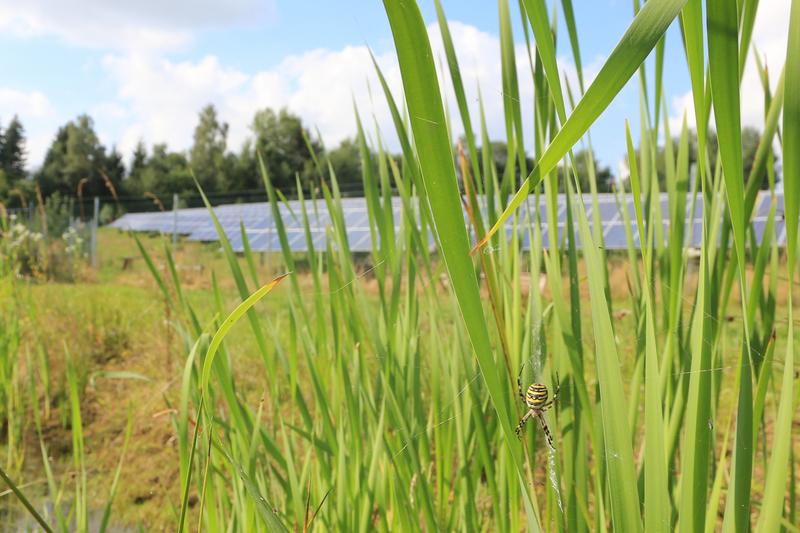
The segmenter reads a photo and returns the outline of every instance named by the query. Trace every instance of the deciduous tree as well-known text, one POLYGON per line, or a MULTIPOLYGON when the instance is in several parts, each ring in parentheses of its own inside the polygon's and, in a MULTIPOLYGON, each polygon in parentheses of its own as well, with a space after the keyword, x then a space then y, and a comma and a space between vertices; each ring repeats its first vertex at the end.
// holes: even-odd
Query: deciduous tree
POLYGON ((116 190, 121 192, 124 169, 121 157, 115 149, 108 153, 95 132, 92 119, 87 115, 82 115, 60 128, 47 152, 44 163, 36 176, 44 197, 57 191, 69 197, 75 197, 78 184, 84 177, 88 180, 83 189, 83 196, 109 196, 110 193, 102 174, 107 176, 116 190))
POLYGON ((225 154, 227 143, 228 124, 220 121, 215 107, 209 104, 200 111, 198 124, 195 129, 193 138, 194 142, 190 152, 189 162, 196 178, 205 191, 225 190, 229 185, 226 175, 226 158, 225 154))

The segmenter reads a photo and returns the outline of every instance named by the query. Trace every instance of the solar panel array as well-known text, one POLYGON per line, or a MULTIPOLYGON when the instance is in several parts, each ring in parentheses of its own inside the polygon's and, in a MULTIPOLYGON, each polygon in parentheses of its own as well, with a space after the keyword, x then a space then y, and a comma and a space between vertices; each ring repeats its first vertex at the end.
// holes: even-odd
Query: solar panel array
MULTIPOLYGON (((251 249, 255 251, 280 251, 280 244, 270 205, 265 203, 219 205, 213 209, 234 250, 243 251, 241 227, 245 230, 251 249)), ((110 226, 124 230, 170 234, 175 233, 185 236, 188 240, 210 242, 219 238, 207 208, 187 208, 169 212, 151 213, 129 213, 114 221, 110 226)), ((367 252, 373 249, 366 202, 364 198, 341 199, 349 246, 353 252, 367 252)), ((598 207, 606 249, 623 249, 628 246, 623 212, 618 198, 612 194, 598 194, 598 207)), ((299 201, 290 201, 279 206, 291 250, 299 252, 308 250, 299 201)), ((324 249, 326 237, 332 222, 324 200, 313 203, 307 201, 306 206, 313 245, 316 250, 324 249)), ((693 219, 686 218, 686 245, 700 247, 703 209, 702 197, 698 197, 694 206, 693 219)), ((769 192, 761 192, 758 197, 752 222, 759 243, 764 232, 771 201, 769 192)), ((780 246, 785 245, 786 233, 783 217, 783 195, 779 192, 776 196, 776 216, 774 231, 780 246)), ((564 195, 559 195, 557 206, 557 236, 562 239, 566 218, 566 204, 564 195)), ((547 226, 545 198, 540 197, 543 242, 548 247, 552 233, 547 226)), ((639 238, 634 215, 633 200, 627 195, 627 211, 631 221, 634 244, 638 246, 639 238)), ((670 213, 666 193, 660 196, 664 230, 668 230, 670 213)), ((392 201, 392 210, 396 223, 401 219, 402 203, 396 196, 392 201)), ((535 212, 535 196, 528 199, 529 210, 523 205, 517 213, 523 217, 535 212)), ((586 196, 584 200, 590 223, 594 217, 591 197, 586 196)), ((523 232, 522 245, 526 250, 530 245, 527 232, 523 232)), ((688 204, 686 211, 690 216, 692 206, 688 204)))

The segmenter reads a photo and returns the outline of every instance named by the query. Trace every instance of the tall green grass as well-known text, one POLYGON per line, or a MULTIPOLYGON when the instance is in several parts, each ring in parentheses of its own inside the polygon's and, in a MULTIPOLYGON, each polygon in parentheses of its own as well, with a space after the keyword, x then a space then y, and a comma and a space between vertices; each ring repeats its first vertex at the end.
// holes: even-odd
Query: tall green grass
MULTIPOLYGON (((24 290, 17 281, 15 269, 17 251, 8 238, 0 238, 0 313, 0 427, 4 428, 5 452, 2 462, 2 467, 13 475, 22 467, 19 451, 19 446, 24 417, 20 416, 24 410, 25 388, 20 375, 21 343, 21 319, 23 315, 22 307, 24 299, 24 290)), ((4 210, 0 221, 0 233, 4 237, 9 234, 10 226, 9 221, 4 210)))
MULTIPOLYGON (((555 54, 566 46, 580 67, 579 31, 570 0, 550 9, 542 0, 522 0, 519 9, 531 72, 516 70, 512 12, 506 0, 498 1, 508 167, 501 176, 494 167, 482 102, 478 116, 471 115, 444 8, 435 2, 449 79, 438 77, 426 27, 415 1, 385 0, 403 81, 403 94, 393 94, 375 63, 402 150, 398 158, 386 153, 379 133, 370 141, 356 109, 366 200, 373 245, 366 267, 350 251, 335 171, 319 167, 321 194, 308 199, 298 187, 307 254, 293 253, 278 204, 285 201, 260 165, 282 252, 275 275, 289 273, 281 288, 267 282, 246 242, 241 262, 216 219, 222 251, 241 304, 230 305, 214 277, 215 315, 210 321, 186 297, 168 242, 164 246, 165 270, 139 245, 162 296, 179 319, 185 354, 173 423, 177 437, 182 501, 174 503, 178 530, 292 530, 701 531, 796 531, 796 406, 792 290, 788 291, 788 317, 778 315, 780 292, 793 286, 800 194, 800 42, 800 1, 792 1, 789 48, 774 90, 758 96, 739 94, 757 3, 692 0, 635 1, 632 22, 592 83, 571 88, 559 74, 555 54), (598 222, 596 185, 581 191, 571 149, 582 141, 590 146, 589 129, 630 78, 637 79, 641 97, 638 148, 626 124, 619 125, 628 147, 629 183, 616 192, 629 246, 618 258, 605 250, 598 222), (679 23, 693 94, 699 151, 697 168, 689 168, 689 128, 671 132, 662 83, 666 29, 679 23), (540 430, 530 425, 521 440, 512 431, 523 412, 515 377, 522 371, 524 385, 536 381, 561 390, 557 404, 545 417, 557 444, 549 448, 540 430), (764 133, 750 177, 742 173, 739 100, 765 97, 764 133), (763 241, 757 243, 752 221, 759 171, 769 173, 773 201, 763 241), (782 144, 787 249, 778 248, 775 167, 770 146, 782 144), (441 86, 452 84, 466 144, 455 151, 441 86), (245 319, 258 353, 246 358, 223 340, 238 319, 245 319), (332 216, 324 248, 315 248, 309 216, 323 202, 332 216), (703 199, 702 245, 696 262, 687 247, 699 198, 703 199), (253 304, 273 289, 286 301, 286 313, 271 316, 253 304), (626 260, 626 298, 619 300, 609 261, 626 260), (534 86, 534 116, 524 117, 517 102, 521 84, 534 86), (656 173, 658 139, 679 139, 664 146, 666 189, 662 191, 656 173), (706 137, 713 126, 719 133, 719 155, 713 168, 706 137), (566 205, 558 204, 558 166, 565 170, 566 205), (562 45, 551 24, 564 16, 569 34, 562 45), (562 207, 567 217, 560 240, 553 233, 562 207), (256 376, 262 390, 247 390, 242 375, 256 376), (403 216, 392 217, 392 193, 399 196, 403 216), (528 195, 544 199, 545 208, 527 208, 528 195), (656 76, 649 76, 643 62, 653 56, 656 76), (660 193, 668 197, 668 213, 661 213, 660 193), (526 154, 535 157, 534 168, 526 168, 526 154)), ((79 410, 71 393, 77 471, 82 472, 79 410)))
MULTIPOLYGON (((364 529, 621 531, 778 530, 796 522, 791 426, 794 419, 793 319, 776 316, 779 279, 793 279, 797 219, 796 160, 784 150, 787 246, 785 255, 772 235, 778 215, 773 201, 765 239, 757 244, 752 223, 756 173, 766 168, 775 191, 774 166, 769 146, 796 136, 797 93, 783 89, 799 82, 792 46, 775 93, 767 95, 764 132, 753 175, 742 175, 738 89, 756 8, 721 2, 709 6, 707 21, 699 1, 652 0, 644 4, 593 82, 575 95, 557 71, 555 34, 550 21, 566 16, 572 55, 580 64, 579 35, 569 1, 557 16, 540 0, 522 1, 520 13, 531 58, 530 78, 516 71, 510 10, 505 0, 498 2, 509 169, 500 176, 493 167, 484 116, 471 117, 444 9, 435 3, 450 79, 438 79, 425 25, 415 2, 385 1, 403 79, 403 95, 393 94, 377 70, 403 148, 399 159, 388 156, 378 135, 374 162, 360 118, 356 120, 373 246, 368 274, 361 272, 349 250, 335 172, 321 168, 322 198, 300 201, 309 252, 304 257, 312 289, 302 287, 297 273, 288 276, 288 319, 246 311, 259 348, 267 401, 252 406, 237 391, 235 356, 220 343, 218 358, 207 359, 207 331, 183 297, 175 270, 166 281, 146 258, 165 296, 186 315, 190 342, 177 420, 186 493, 202 494, 201 527, 274 528, 276 517, 286 528, 364 529), (629 296, 623 303, 611 299, 611 281, 596 212, 588 214, 582 196, 596 197, 596 187, 580 191, 571 151, 628 80, 637 75, 642 98, 638 151, 628 130, 629 189, 617 191, 628 238, 629 296), (679 20, 691 77, 700 149, 698 168, 690 169, 687 122, 665 149, 666 190, 660 190, 655 164, 659 137, 671 139, 662 82, 665 31, 679 20), (516 396, 516 376, 522 369, 525 383, 535 380, 561 389, 558 405, 546 418, 557 438, 556 449, 549 449, 538 431, 529 430, 520 442, 511 430, 524 411, 516 396), (562 238, 544 247, 545 228, 557 227, 557 165, 567 168, 567 219, 562 238), (467 149, 455 152, 440 84, 450 82, 454 91, 467 149), (704 201, 701 251, 696 271, 685 245, 693 228, 684 224, 700 195, 704 201), (307 213, 322 201, 333 215, 325 248, 315 250, 307 213), (534 86, 533 141, 526 144, 517 96, 521 82, 534 86), (220 442, 191 427, 191 411, 205 401, 215 427, 224 429, 220 442), (718 164, 712 169, 706 141, 710 126, 720 132, 718 164), (545 273, 549 297, 521 281, 545 273), (620 327, 635 327, 635 346, 618 346, 620 327), (546 207, 516 211, 530 194, 544 198, 546 207), (399 221, 391 217, 392 186, 404 207, 399 221), (619 304, 632 309, 632 326, 615 318, 619 304), (655 50, 656 76, 652 80, 641 66, 655 50), (736 347, 725 342, 737 326, 743 332, 736 347), (428 230, 434 233, 437 254, 428 251, 428 230), (525 153, 535 155, 535 167, 526 169, 525 153), (661 192, 668 196, 668 213, 661 213, 661 192), (533 243, 529 252, 520 248, 523 237, 533 243), (709 65, 701 49, 708 41, 709 65), (376 282, 369 291, 364 276, 376 282), (786 357, 775 357, 776 344, 786 357)), ((220 228, 222 246, 242 301, 261 284, 252 254, 246 248, 244 272, 220 228)), ((297 272, 299 256, 291 250, 275 192, 262 165, 286 271, 297 272)), ((791 29, 799 28, 795 1, 791 29)))

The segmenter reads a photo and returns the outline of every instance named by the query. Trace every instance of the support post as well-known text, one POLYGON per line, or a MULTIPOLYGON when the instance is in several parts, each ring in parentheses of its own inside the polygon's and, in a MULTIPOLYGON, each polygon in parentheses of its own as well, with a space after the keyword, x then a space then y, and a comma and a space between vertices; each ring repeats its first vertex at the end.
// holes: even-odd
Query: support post
POLYGON ((98 267, 98 249, 97 236, 99 221, 99 198, 94 196, 93 209, 93 217, 91 229, 91 240, 90 244, 91 248, 91 262, 92 268, 97 269, 98 267))
POLYGON ((174 192, 172 205, 173 209, 173 227, 172 244, 173 250, 177 246, 178 226, 178 194, 174 192))

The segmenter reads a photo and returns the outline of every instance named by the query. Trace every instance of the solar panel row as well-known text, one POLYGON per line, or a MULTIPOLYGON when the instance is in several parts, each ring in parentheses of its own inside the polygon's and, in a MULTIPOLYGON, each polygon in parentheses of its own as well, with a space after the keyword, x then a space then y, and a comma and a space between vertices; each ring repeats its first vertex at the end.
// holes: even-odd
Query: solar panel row
MULTIPOLYGON (((235 251, 243 251, 242 227, 246 233, 251 249, 255 251, 280 251, 281 246, 269 203, 219 205, 213 209, 235 251)), ((167 234, 177 233, 195 241, 216 241, 219 235, 206 208, 187 208, 173 212, 151 213, 129 213, 114 221, 110 226, 126 230, 167 234)), ((599 194, 598 207, 605 247, 609 249, 625 249, 630 238, 637 247, 640 238, 633 220, 630 237, 626 230, 624 210, 630 219, 634 218, 633 202, 629 197, 624 208, 613 194, 599 194)), ((367 252, 372 249, 372 237, 369 226, 367 205, 364 198, 349 198, 341 200, 350 251, 367 252)), ((298 253, 308 250, 300 203, 295 200, 278 206, 285 227, 290 248, 298 253)), ((332 223, 326 204, 321 201, 314 204, 306 202, 307 215, 313 245, 316 250, 324 249, 327 235, 332 223)), ((546 201, 540 197, 540 212, 543 244, 547 246, 555 234, 559 240, 564 239, 564 227, 566 220, 566 199, 561 195, 558 200, 557 227, 553 232, 547 226, 546 201)), ((694 213, 694 218, 685 220, 686 245, 700 247, 703 206, 702 198, 698 198, 694 205, 687 206, 687 213, 694 213)), ((771 202, 769 193, 761 193, 757 199, 753 222, 756 237, 761 242, 771 202)), ((785 244, 785 225, 783 219, 783 195, 776 194, 776 218, 774 231, 780 245, 785 244)), ((669 225, 669 208, 666 193, 659 198, 665 233, 669 225)), ((523 205, 517 215, 525 220, 535 213, 535 197, 530 197, 527 210, 523 205)), ((397 230, 401 218, 402 204, 400 198, 392 198, 392 208, 397 230)), ((590 224, 594 217, 591 198, 585 197, 585 203, 590 224)), ((528 231, 520 235, 523 248, 528 249, 530 245, 528 231)))

